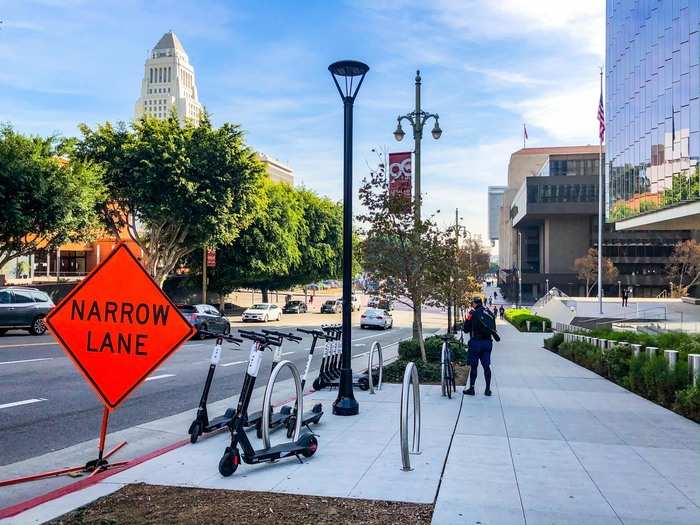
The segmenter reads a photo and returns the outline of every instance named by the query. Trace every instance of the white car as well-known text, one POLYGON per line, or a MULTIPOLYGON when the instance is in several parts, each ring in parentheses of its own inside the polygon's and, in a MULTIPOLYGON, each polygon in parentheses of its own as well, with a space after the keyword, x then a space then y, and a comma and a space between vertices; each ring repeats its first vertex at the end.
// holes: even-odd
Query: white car
POLYGON ((274 320, 277 321, 281 320, 282 316, 282 310, 278 305, 270 303, 259 303, 253 305, 244 311, 242 315, 242 322, 251 321, 258 321, 265 322, 274 320))
POLYGON ((373 327, 375 328, 388 329, 392 328, 393 324, 393 318, 386 310, 375 308, 367 308, 361 317, 360 326, 363 329, 373 327))

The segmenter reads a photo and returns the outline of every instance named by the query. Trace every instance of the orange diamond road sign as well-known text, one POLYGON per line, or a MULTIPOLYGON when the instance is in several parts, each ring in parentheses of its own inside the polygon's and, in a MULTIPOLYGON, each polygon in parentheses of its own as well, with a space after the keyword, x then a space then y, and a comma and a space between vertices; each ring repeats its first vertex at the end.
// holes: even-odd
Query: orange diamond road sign
POLYGON ((58 304, 46 317, 46 323, 67 354, 109 408, 114 409, 150 374, 187 340, 193 335, 194 329, 148 274, 125 244, 121 244, 58 304))

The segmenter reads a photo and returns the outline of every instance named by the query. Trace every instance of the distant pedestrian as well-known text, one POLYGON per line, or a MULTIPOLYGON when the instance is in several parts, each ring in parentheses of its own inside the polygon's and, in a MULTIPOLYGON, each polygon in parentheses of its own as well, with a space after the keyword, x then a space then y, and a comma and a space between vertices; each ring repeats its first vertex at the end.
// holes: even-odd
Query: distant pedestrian
POLYGON ((497 299, 498 293, 497 295, 497 291, 494 291, 493 294, 494 299, 497 299))
POLYGON ((497 318, 498 314, 498 307, 495 305, 494 305, 492 310, 494 321, 497 318))
POLYGON ((504 318, 505 309, 502 304, 499 309, 499 315, 501 320, 505 319, 504 318))
POLYGON ((627 307, 628 306, 628 302, 629 292, 627 288, 625 288, 622 293, 622 305, 623 307, 627 307))
POLYGON ((468 363, 470 367, 469 388, 465 388, 463 392, 466 395, 475 395, 474 386, 477 378, 479 361, 483 367, 486 386, 485 395, 490 396, 491 371, 490 366, 492 346, 492 338, 500 342, 496 329, 495 320, 490 311, 486 310, 480 297, 475 297, 471 304, 473 309, 464 323, 464 332, 469 333, 470 338, 468 344, 468 363))

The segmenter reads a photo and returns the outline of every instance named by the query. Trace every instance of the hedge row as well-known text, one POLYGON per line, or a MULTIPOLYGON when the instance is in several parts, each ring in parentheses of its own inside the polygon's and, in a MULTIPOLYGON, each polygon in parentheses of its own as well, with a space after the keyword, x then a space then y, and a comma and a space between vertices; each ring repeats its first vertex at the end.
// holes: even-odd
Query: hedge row
MULTIPOLYGON (((428 363, 424 363, 421 358, 420 347, 419 343, 416 339, 401 341, 398 349, 399 359, 384 367, 383 380, 389 383, 402 383, 405 369, 409 362, 415 362, 419 377, 420 383, 440 383, 441 377, 441 371, 440 367, 441 359, 442 339, 432 335, 424 340, 428 363)), ((453 362, 458 363, 466 363, 466 345, 461 343, 453 335, 448 344, 452 352, 453 362)))
POLYGON ((520 331, 525 333, 527 330, 527 321, 530 321, 530 332, 543 332, 543 326, 546 322, 546 331, 550 332, 552 328, 552 323, 550 319, 530 313, 530 310, 522 308, 509 308, 505 310, 504 317, 508 321, 520 331))
POLYGON ((623 387, 695 421, 700 423, 700 388, 691 384, 687 361, 687 353, 680 350, 676 366, 672 370, 662 355, 648 357, 644 351, 635 357, 629 347, 616 345, 604 352, 596 346, 582 342, 563 342, 563 334, 557 334, 545 340, 545 347, 574 362, 589 369, 602 376, 607 378, 623 387))
POLYGON ((657 335, 653 335, 630 331, 618 332, 610 330, 601 329, 597 329, 585 335, 597 338, 606 339, 616 341, 621 341, 664 349, 669 349, 678 350, 680 354, 695 353, 700 353, 700 334, 688 334, 681 332, 667 332, 657 335))

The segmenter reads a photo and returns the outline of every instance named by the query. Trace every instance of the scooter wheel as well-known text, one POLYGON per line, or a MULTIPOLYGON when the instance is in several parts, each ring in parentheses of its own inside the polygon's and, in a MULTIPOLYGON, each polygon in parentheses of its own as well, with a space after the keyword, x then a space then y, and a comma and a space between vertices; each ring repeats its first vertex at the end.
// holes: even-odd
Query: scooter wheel
POLYGON ((306 458, 308 458, 314 455, 318 447, 318 442, 315 436, 311 434, 307 434, 307 436, 304 442, 305 447, 301 454, 306 458))
POLYGON ((232 450, 228 446, 219 463, 218 467, 219 471, 222 476, 227 477, 231 476, 237 469, 240 462, 240 457, 239 453, 237 449, 232 450))
POLYGON ((360 377, 358 381, 358 385, 360 389, 364 391, 369 390, 369 381, 367 377, 360 377))
POLYGON ((319 391, 323 389, 323 385, 318 377, 317 379, 315 379, 312 385, 314 389, 314 390, 319 391))
POLYGON ((190 441, 193 445, 197 442, 198 438, 202 433, 202 427, 200 423, 196 422, 191 425, 189 432, 190 436, 190 441))
POLYGON ((258 439, 262 439, 262 420, 260 420, 256 425, 256 435, 258 439))
POLYGON ((318 403, 313 406, 312 411, 314 413, 321 413, 323 409, 322 408, 322 404, 320 403, 318 403))
POLYGON ((292 408, 292 407, 288 405, 284 405, 280 410, 280 414, 286 415, 291 414, 292 408))

